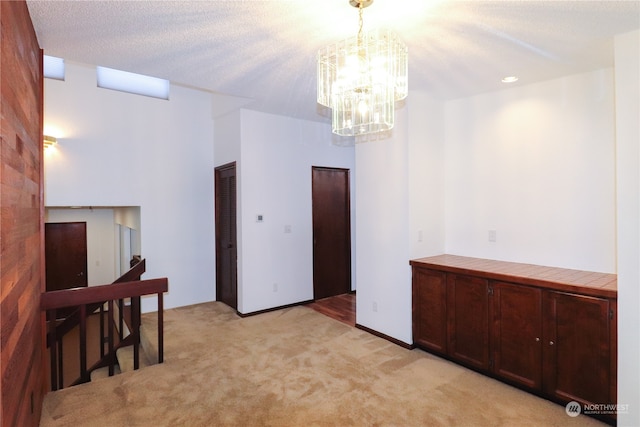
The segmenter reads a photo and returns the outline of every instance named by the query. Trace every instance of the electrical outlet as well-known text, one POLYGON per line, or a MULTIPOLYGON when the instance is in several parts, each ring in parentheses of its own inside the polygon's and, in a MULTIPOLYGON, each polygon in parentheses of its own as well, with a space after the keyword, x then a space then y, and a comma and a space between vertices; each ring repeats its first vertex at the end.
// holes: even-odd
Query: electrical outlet
POLYGON ((378 311, 378 307, 377 302, 374 301, 372 304, 372 310, 373 312, 377 312, 378 311))
POLYGON ((278 292, 278 285, 277 283, 273 283, 273 292, 278 292))
POLYGON ((489 242, 496 242, 497 240, 497 234, 496 230, 489 230, 488 233, 488 238, 489 242))

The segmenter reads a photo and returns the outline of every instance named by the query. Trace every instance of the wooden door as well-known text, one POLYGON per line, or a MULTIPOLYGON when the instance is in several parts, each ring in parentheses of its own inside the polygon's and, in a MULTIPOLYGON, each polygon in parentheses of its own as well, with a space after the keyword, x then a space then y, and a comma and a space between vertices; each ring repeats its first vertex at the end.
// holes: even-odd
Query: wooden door
POLYGON ((447 296, 446 273, 434 270, 414 268, 412 277, 413 283, 413 332, 414 342, 420 346, 443 354, 447 353, 447 315, 446 304, 447 296))
POLYGON ((87 249, 86 222, 72 222, 68 223, 45 223, 45 255, 46 291, 52 291, 87 286, 87 249))
POLYGON ((509 381, 514 382, 532 389, 541 389, 542 383, 542 293, 540 289, 500 282, 491 282, 492 296, 490 300, 492 318, 491 350, 493 364, 492 371, 497 375, 509 381))
POLYGON ((349 170, 323 167, 312 167, 312 205, 313 227, 313 277, 314 299, 319 299, 351 292, 351 251, 349 170))
MULTIPOLYGON (((72 222, 70 223, 45 223, 45 275, 46 291, 51 291, 88 286, 86 222, 72 222)), ((64 318, 70 315, 77 307, 69 307, 57 310, 56 318, 64 318)))
POLYGON ((577 401, 583 403, 597 403, 601 404, 616 403, 610 394, 611 386, 611 320, 615 314, 608 299, 591 297, 552 291, 546 291, 544 294, 543 311, 543 350, 544 364, 543 379, 545 392, 556 398, 566 401, 577 401))
POLYGON ((216 237, 216 299, 237 310, 237 268, 236 201, 236 164, 235 162, 215 168, 215 215, 216 237))
POLYGON ((448 345, 448 354, 457 361, 472 367, 483 370, 488 370, 489 366, 488 289, 488 281, 482 278, 447 273, 448 345))

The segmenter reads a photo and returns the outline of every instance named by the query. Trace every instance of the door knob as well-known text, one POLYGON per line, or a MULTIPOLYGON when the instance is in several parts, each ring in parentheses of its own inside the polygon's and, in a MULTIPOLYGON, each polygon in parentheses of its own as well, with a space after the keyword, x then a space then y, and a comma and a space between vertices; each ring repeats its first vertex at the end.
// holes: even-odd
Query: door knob
POLYGON ((549 344, 551 346, 553 346, 555 344, 554 341, 550 341, 549 344))
POLYGON ((540 340, 539 336, 538 338, 537 336, 535 339, 536 342, 539 342, 540 340))

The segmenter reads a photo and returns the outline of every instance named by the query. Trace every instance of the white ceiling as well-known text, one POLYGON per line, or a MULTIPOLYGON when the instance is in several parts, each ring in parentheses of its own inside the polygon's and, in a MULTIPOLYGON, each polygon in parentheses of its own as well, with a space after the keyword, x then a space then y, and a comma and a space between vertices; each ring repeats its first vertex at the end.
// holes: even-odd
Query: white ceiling
MULTIPOLYGON (((316 103, 316 53, 320 47, 357 34, 358 12, 346 0, 124 1, 51 1, 27 0, 40 45, 46 54, 81 63, 100 65, 168 79, 175 83, 219 93, 254 99, 250 106, 257 110, 318 121, 328 120, 316 103)), ((516 74, 520 79, 515 86, 613 65, 613 35, 640 28, 640 1, 455 1, 433 0, 376 0, 364 13, 364 30, 383 27, 395 30, 409 47, 409 91, 420 90, 442 99, 452 99, 505 88, 500 78, 516 74)))

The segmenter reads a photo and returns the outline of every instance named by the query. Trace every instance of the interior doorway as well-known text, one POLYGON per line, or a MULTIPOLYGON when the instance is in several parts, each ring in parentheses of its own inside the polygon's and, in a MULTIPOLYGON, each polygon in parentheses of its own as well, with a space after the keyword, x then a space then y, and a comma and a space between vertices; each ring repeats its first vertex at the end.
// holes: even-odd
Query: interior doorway
POLYGON ((351 291, 351 238, 350 215, 350 177, 348 169, 321 167, 312 168, 312 199, 313 233, 313 278, 314 300, 347 293, 351 291))
POLYGON ((87 245, 86 222, 71 222, 67 223, 45 223, 45 252, 46 290, 50 291, 87 286, 87 245))
MULTIPOLYGON (((45 223, 45 278, 46 292, 79 287, 84 287, 88 286, 87 263, 87 232, 86 222, 70 222, 66 223, 45 223)), ((76 307, 58 310, 58 318, 67 317, 76 307)))
POLYGON ((237 310, 237 267, 236 200, 236 163, 234 162, 215 168, 215 235, 216 247, 216 300, 220 301, 237 310))

